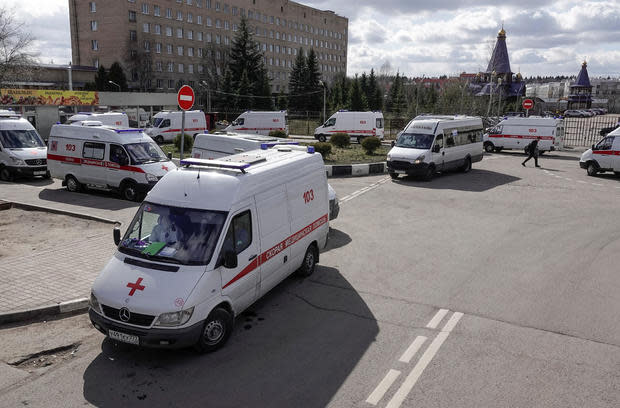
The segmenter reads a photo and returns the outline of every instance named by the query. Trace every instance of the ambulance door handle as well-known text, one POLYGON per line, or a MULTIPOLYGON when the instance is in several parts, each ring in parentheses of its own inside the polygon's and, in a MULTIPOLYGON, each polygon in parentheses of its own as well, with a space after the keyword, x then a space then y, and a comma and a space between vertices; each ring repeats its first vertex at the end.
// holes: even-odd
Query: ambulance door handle
POLYGON ((257 256, 257 254, 253 254, 255 255, 250 256, 248 260, 249 261, 250 261, 254 260, 257 256))

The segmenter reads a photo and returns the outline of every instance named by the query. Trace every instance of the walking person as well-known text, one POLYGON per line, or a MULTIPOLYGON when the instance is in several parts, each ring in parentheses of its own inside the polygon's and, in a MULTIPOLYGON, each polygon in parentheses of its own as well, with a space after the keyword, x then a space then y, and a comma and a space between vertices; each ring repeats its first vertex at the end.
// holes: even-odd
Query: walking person
POLYGON ((528 158, 524 161, 523 160, 522 164, 525 168, 525 163, 531 159, 532 158, 534 158, 535 163, 535 167, 541 167, 538 163, 539 150, 538 147, 538 138, 536 138, 527 147, 529 154, 528 158))

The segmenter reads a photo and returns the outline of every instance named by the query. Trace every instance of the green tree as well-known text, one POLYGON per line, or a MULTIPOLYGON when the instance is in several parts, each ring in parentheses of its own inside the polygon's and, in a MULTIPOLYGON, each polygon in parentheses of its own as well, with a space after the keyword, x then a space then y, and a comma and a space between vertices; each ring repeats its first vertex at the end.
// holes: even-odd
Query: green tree
POLYGON ((238 110, 247 110, 252 108, 251 87, 248 76, 247 71, 244 70, 241 75, 238 87, 236 90, 237 96, 236 106, 238 110))
POLYGON ((97 91, 108 91, 110 87, 108 76, 108 74, 104 66, 100 65, 95 75, 95 87, 97 91))
POLYGON ((226 69, 222 83, 221 93, 218 93, 217 103, 218 109, 225 112, 229 112, 234 110, 234 93, 231 70, 226 69))
POLYGON ((319 70, 317 56, 313 49, 311 48, 308 54, 306 63, 305 90, 307 105, 307 110, 312 111, 322 111, 322 86, 320 85, 321 77, 319 70))
POLYGON ((368 104, 368 108, 373 111, 379 111, 383 109, 383 93, 378 84, 376 76, 372 68, 368 80, 368 88, 366 94, 368 104))
POLYGON ((260 71, 259 81, 255 91, 255 95, 259 98, 255 98, 254 105, 256 108, 264 110, 274 110, 270 81, 267 72, 263 67, 260 71))
POLYGON ((387 110, 393 113, 397 117, 401 116, 402 114, 406 113, 406 101, 403 86, 403 79, 398 72, 393 80, 388 99, 387 110))
POLYGON ((306 59, 304 56, 303 48, 300 47, 297 53, 291 72, 289 80, 289 105, 290 109, 297 111, 305 110, 305 102, 303 94, 305 89, 305 80, 307 67, 306 64, 306 59))
POLYGON ((361 87, 361 82, 356 75, 355 79, 352 81, 350 97, 350 109, 354 111, 365 111, 367 108, 366 100, 361 87))
POLYGON ((277 101, 277 108, 280 110, 286 110, 288 107, 288 100, 285 94, 281 91, 278 96, 277 101))
POLYGON ((128 91, 127 79, 125 75, 124 71, 122 67, 118 61, 115 61, 110 67, 108 74, 108 80, 112 81, 119 85, 122 91, 128 91))

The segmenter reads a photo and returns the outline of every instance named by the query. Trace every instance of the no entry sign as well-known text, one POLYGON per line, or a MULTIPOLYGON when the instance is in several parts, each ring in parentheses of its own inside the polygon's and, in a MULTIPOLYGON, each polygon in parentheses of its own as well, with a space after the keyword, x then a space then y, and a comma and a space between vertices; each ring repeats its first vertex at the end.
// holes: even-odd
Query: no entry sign
POLYGON ((522 103, 522 107, 527 110, 532 109, 534 106, 534 101, 531 99, 524 99, 522 103))
POLYGON ((183 110, 190 110, 194 103, 195 95, 193 89, 187 85, 183 85, 178 92, 177 99, 179 107, 183 110))

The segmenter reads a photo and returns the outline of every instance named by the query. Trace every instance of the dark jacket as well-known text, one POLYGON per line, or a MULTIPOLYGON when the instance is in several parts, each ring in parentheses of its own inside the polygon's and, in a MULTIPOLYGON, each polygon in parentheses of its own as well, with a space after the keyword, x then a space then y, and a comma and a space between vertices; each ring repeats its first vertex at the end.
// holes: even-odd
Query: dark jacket
POLYGON ((537 155, 538 152, 537 151, 538 139, 534 139, 528 146, 528 150, 530 155, 537 155))

